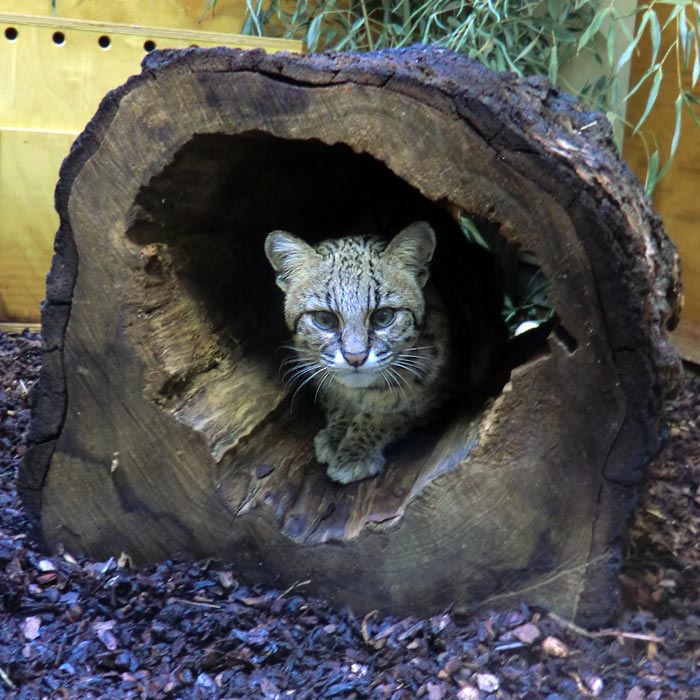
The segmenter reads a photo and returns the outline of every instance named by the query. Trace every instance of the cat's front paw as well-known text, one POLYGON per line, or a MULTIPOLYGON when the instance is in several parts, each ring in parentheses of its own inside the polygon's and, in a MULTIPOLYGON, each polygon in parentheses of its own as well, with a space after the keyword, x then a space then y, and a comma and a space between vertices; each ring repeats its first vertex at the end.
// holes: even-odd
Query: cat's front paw
POLYGON ((332 480, 343 484, 347 484, 377 475, 381 472, 385 464, 385 460, 382 454, 378 452, 359 458, 355 458, 339 455, 329 462, 326 472, 328 477, 332 480))
POLYGON ((336 455, 336 451, 333 445, 331 432, 328 428, 324 428, 317 433, 314 440, 315 453, 318 463, 331 465, 336 455))

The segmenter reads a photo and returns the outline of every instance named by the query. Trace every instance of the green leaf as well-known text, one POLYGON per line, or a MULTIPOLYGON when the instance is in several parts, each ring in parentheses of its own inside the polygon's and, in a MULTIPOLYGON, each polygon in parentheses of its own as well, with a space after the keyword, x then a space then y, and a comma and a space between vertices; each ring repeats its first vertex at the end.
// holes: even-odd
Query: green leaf
POLYGON ((560 7, 560 3, 556 0, 547 0, 547 9, 549 14, 551 18, 555 19, 555 20, 559 18, 560 7))
MULTIPOLYGON (((246 0, 246 18, 242 29, 242 33, 251 35, 254 33, 258 36, 263 36, 263 28, 260 22, 259 17, 261 6, 261 2, 258 2, 257 7, 254 7, 251 0, 246 0)), ((203 18, 204 14, 203 14, 199 21, 203 18)), ((206 6, 204 12, 206 14, 206 6)))
POLYGON ((566 43, 575 43, 577 38, 575 34, 559 24, 554 24, 551 28, 557 40, 566 43))
POLYGON ((656 63, 661 42, 661 30, 657 14, 652 9, 647 11, 650 15, 650 30, 652 46, 652 57, 650 62, 653 64, 656 63))
POLYGON ((631 43, 627 47, 619 59, 616 66, 615 71, 619 72, 624 65, 628 63, 641 38, 644 26, 644 20, 642 20, 639 30, 631 43))
POLYGON ((540 37, 535 37, 520 53, 514 60, 515 63, 518 63, 528 55, 532 49, 536 47, 540 37))
POLYGON ((690 28, 692 29, 688 33, 688 47, 686 51, 684 51, 684 70, 686 73, 689 69, 691 54, 694 54, 693 48, 696 44, 695 39, 696 32, 694 28, 690 28))
POLYGON ((616 27, 616 23, 611 22, 608 29, 607 42, 607 50, 608 66, 612 67, 613 66, 615 51, 616 27))
POLYGON ((664 177, 671 167, 676 153, 681 133, 682 119, 682 109, 684 101, 684 97, 682 93, 678 95, 678 96, 675 102, 675 119, 674 132, 668 157, 656 180, 657 183, 664 177))
POLYGON ((675 6, 668 14, 662 26, 662 32, 672 25, 677 22, 678 15, 683 12, 685 8, 680 6, 675 6))
POLYGON ((682 119, 683 95, 679 94, 675 102, 675 118, 674 133, 669 154, 669 163, 672 160, 676 153, 681 133, 682 119))
POLYGON ((663 77, 663 69, 661 65, 656 68, 656 72, 648 97, 645 109, 640 119, 635 126, 633 133, 637 132, 647 117, 656 102, 663 77))
POLYGON ((553 43, 551 50, 550 56, 548 76, 550 81, 554 84, 558 83, 557 82, 558 72, 559 68, 558 59, 557 44, 553 43))
POLYGON ((684 97, 687 102, 692 103, 696 105, 700 105, 700 98, 696 97, 692 92, 688 91, 684 91, 684 97))
POLYGON ((692 80, 691 87, 695 87, 697 83, 700 76, 700 55, 696 49, 694 56, 694 61, 692 75, 692 80))
POLYGON ((461 213, 459 217, 459 222, 463 232, 466 237, 470 242, 474 243, 487 250, 491 250, 491 248, 472 219, 461 213))
POLYGON ((647 195, 651 197, 658 182, 659 156, 658 150, 656 150, 650 155, 645 184, 645 191, 647 195))
POLYGON ((695 111, 693 108, 693 102, 697 103, 697 99, 694 99, 691 93, 685 91, 683 94, 684 102, 685 106, 693 121, 696 127, 700 128, 700 121, 695 113, 695 111))
POLYGON ((316 51, 318 47, 318 43, 320 36, 321 26, 324 16, 323 14, 318 14, 310 23, 306 34, 305 41, 308 50, 312 53, 316 51))
POLYGON ((687 19, 684 12, 679 15, 677 22, 677 29, 678 35, 680 39, 681 48, 684 56, 686 56, 688 52, 688 32, 687 19))
POLYGON ((658 70, 658 66, 651 65, 647 70, 632 89, 628 91, 625 97, 625 101, 629 100, 646 82, 653 73, 658 70))
POLYGON ((590 42, 600 29, 603 22, 610 13, 610 6, 599 9, 592 21, 579 39, 578 48, 579 51, 590 42))

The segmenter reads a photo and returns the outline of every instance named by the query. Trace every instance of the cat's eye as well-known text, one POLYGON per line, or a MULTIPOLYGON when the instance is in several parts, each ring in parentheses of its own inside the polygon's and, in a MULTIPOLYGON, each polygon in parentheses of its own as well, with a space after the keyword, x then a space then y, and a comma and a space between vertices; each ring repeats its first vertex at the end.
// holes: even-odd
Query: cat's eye
POLYGON ((314 324, 322 330, 334 330, 338 325, 338 318, 334 313, 321 310, 319 311, 315 311, 311 314, 314 324))
POLYGON ((380 327, 387 327, 394 321, 395 315, 395 311, 390 308, 378 308, 371 315, 370 320, 373 325, 380 327))

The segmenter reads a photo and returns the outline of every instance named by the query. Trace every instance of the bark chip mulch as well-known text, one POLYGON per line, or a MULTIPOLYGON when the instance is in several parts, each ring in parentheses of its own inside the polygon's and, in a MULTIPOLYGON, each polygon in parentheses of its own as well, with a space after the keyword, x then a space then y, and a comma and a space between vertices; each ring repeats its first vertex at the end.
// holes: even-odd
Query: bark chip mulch
POLYGON ((360 616, 304 595, 303 584, 286 592, 242 585, 228 566, 216 561, 169 561, 140 569, 132 567, 127 556, 102 562, 75 558, 66 552, 42 553, 27 536, 28 525, 16 492, 16 468, 22 456, 29 417, 28 393, 38 374, 40 340, 35 334, 9 335, 0 332, 0 698, 30 700, 228 699, 451 700, 606 698, 624 700, 700 699, 700 434, 700 380, 688 372, 682 394, 666 408, 670 437, 666 448, 654 463, 633 524, 631 547, 620 578, 625 607, 612 629, 590 632, 526 603, 507 612, 464 615, 449 610, 428 619, 360 616))

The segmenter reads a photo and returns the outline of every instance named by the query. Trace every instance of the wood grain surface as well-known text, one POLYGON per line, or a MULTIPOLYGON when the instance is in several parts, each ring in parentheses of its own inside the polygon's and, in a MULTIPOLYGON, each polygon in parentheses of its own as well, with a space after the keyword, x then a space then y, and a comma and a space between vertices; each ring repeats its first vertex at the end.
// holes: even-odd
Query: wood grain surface
MULTIPOLYGON (((608 127, 542 82, 498 75, 449 51, 417 49, 377 54, 305 57, 221 50, 154 53, 139 77, 107 98, 64 165, 57 195, 61 222, 43 322, 47 350, 21 483, 23 496, 45 541, 101 556, 124 550, 140 562, 178 554, 229 558, 246 578, 286 586, 308 578, 313 593, 366 610, 377 608, 405 613, 444 609, 448 605, 499 605, 526 598, 588 623, 604 621, 614 606, 621 536, 633 502, 634 488, 659 443, 659 411, 665 390, 678 380, 678 361, 665 340, 678 312, 676 255, 633 177, 612 151, 608 127), (434 277, 477 275, 473 249, 456 229, 449 213, 466 212, 513 246, 532 252, 551 282, 556 318, 549 334, 505 373, 490 395, 465 396, 433 424, 396 447, 382 476, 345 487, 330 483, 312 457, 312 435, 322 419, 312 401, 293 409, 276 369, 284 333, 280 296, 262 251, 266 232, 279 227, 316 239, 368 229, 385 234, 420 215, 436 223, 444 263, 434 277)), ((465 300, 473 313, 491 295, 465 300)), ((452 325, 459 331, 463 322, 455 306, 452 325)))

